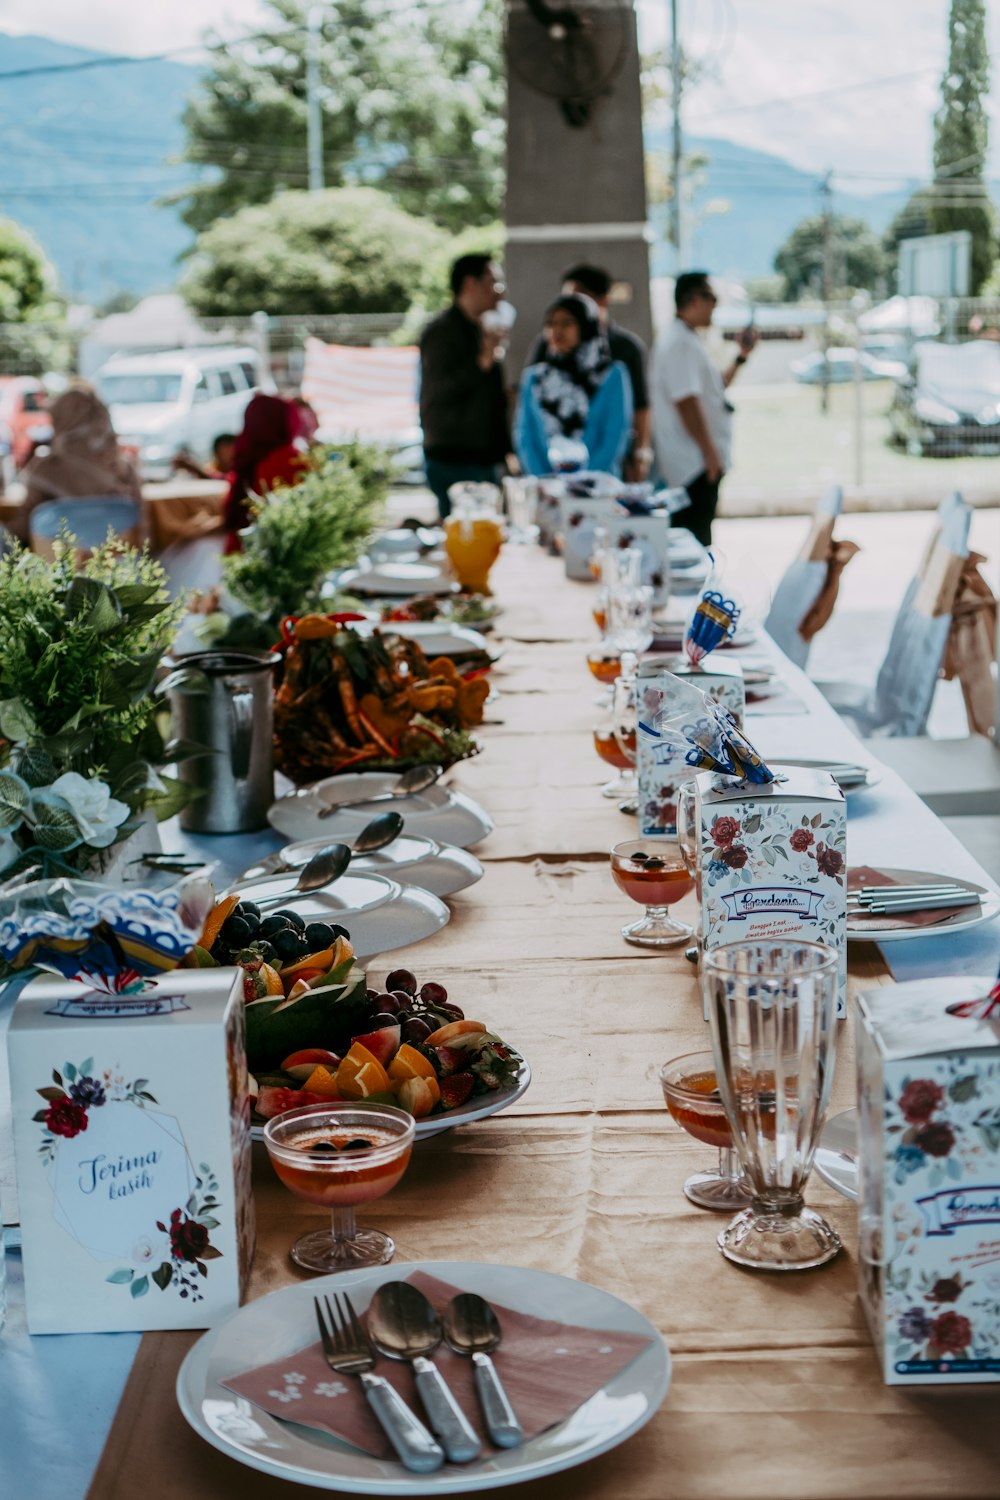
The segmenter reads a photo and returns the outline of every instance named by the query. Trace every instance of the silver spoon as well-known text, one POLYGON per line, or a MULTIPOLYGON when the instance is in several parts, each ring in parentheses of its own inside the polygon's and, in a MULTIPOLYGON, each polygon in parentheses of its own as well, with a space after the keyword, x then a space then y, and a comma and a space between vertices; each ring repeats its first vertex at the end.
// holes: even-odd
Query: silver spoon
POLYGON ((442 1343, 443 1331, 441 1322, 429 1301, 417 1288, 406 1282, 386 1282, 376 1290, 367 1313, 368 1332, 379 1351, 389 1357, 411 1361, 415 1382, 430 1426, 452 1463, 467 1463, 480 1456, 481 1444, 433 1361, 428 1356, 442 1343))
POLYGON ((453 1298, 444 1314, 445 1337, 450 1347, 460 1353, 472 1356, 475 1382, 488 1432, 493 1443, 500 1448, 516 1447, 524 1441, 523 1430, 515 1414, 490 1355, 501 1341, 501 1327, 493 1309, 485 1299, 474 1293, 460 1293, 453 1298))
POLYGON ((392 811, 375 816, 353 842, 351 847, 354 854, 372 853, 385 847, 399 836, 404 826, 404 819, 398 812, 392 811))
POLYGON ((262 910, 269 906, 284 905, 298 894, 309 893, 323 888, 335 882, 346 870, 352 857, 352 848, 346 844, 336 843, 317 851, 303 867, 294 886, 286 890, 282 894, 264 898, 257 904, 262 910))
POLYGON ((413 767, 404 773, 390 790, 380 793, 334 801, 321 809, 318 815, 320 819, 329 818, 343 808, 390 800, 415 794, 425 789, 438 780, 443 770, 442 766, 426 764, 413 767))

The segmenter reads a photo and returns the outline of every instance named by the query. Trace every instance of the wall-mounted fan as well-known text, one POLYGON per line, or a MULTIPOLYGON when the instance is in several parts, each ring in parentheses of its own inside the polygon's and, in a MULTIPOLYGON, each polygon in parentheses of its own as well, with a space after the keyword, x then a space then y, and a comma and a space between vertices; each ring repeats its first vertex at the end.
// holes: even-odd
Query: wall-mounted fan
POLYGON ((533 90, 556 100, 568 124, 577 129, 587 124, 596 102, 610 91, 628 56, 631 32, 627 0, 600 8, 600 46, 597 41, 594 12, 582 15, 570 7, 549 5, 546 0, 526 0, 526 7, 537 24, 530 28, 512 28, 507 42, 510 70, 533 90))

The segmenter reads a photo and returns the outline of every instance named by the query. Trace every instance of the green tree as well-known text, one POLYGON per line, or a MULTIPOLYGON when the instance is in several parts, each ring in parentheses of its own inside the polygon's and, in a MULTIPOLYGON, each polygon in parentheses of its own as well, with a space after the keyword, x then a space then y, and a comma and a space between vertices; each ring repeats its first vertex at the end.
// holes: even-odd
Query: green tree
POLYGON ((932 233, 968 230, 972 236, 970 293, 976 295, 991 271, 997 254, 996 217, 983 177, 988 147, 988 118, 985 105, 989 94, 989 57, 983 0, 951 0, 949 19, 949 58, 941 82, 941 105, 935 117, 934 181, 930 190, 929 224, 932 233))
MULTIPOLYGON (((319 64, 323 126, 324 173, 326 185, 367 184, 388 191, 401 206, 455 230, 496 218, 502 197, 504 134, 504 81, 501 0, 483 0, 476 13, 429 7, 392 8, 375 0, 332 0, 324 9, 319 64)), ((216 169, 185 195, 184 219, 198 232, 247 205, 265 202, 280 192, 307 186, 306 21, 310 0, 265 0, 274 26, 242 42, 212 45, 208 73, 185 113, 186 159, 216 169)))
POLYGON ((286 192, 267 203, 245 208, 201 233, 180 289, 195 312, 203 316, 246 316, 261 308, 277 314, 325 314, 406 311, 423 281, 428 263, 446 238, 435 225, 409 216, 383 192, 357 186, 314 193, 286 192))
POLYGON ((53 273, 42 251, 29 234, 11 220, 0 218, 0 323, 11 324, 36 320, 57 310, 53 273))
MULTIPOLYGON (((876 291, 885 274, 885 256, 879 239, 864 220, 836 214, 832 216, 832 250, 833 284, 831 294, 839 299, 861 289, 876 291)), ((805 294, 822 295, 826 231, 824 215, 818 214, 806 218, 794 229, 774 257, 774 270, 784 278, 787 299, 796 300, 805 294)))

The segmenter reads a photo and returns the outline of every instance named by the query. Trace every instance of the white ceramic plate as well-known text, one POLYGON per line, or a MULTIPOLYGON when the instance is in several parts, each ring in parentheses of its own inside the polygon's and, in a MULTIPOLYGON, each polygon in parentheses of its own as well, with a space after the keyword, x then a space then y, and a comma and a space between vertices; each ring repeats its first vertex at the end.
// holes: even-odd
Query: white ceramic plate
POLYGON ((848 914, 847 935, 849 940, 872 941, 880 943, 926 939, 957 931, 965 931, 992 920, 1000 913, 1000 894, 976 884, 936 872, 919 871, 880 866, 884 873, 900 883, 913 884, 950 883, 981 895, 980 904, 959 910, 952 916, 931 925, 900 928, 880 928, 868 922, 864 927, 852 928, 850 913, 848 914))
POLYGON ((417 562, 387 562, 380 563, 368 570, 345 573, 340 580, 340 585, 347 593, 380 596, 409 597, 421 594, 451 594, 456 588, 454 581, 435 566, 417 562))
MULTIPOLYGON (((487 1118, 508 1108, 523 1096, 532 1080, 530 1067, 526 1061, 519 1066, 514 1087, 470 1098, 466 1103, 438 1116, 429 1117, 415 1121, 415 1139, 419 1141, 437 1135, 453 1128, 487 1118)), ((255 1124, 251 1128, 251 1137, 256 1140, 263 1140, 263 1127, 255 1124)))
MULTIPOLYGON (((846 796, 871 788, 882 780, 882 772, 873 768, 859 767, 851 767, 852 771, 856 769, 864 772, 863 778, 857 780, 852 777, 843 779, 835 778, 846 796)), ((828 770, 832 767, 846 765, 847 761, 838 761, 798 758, 791 759, 783 757, 776 761, 767 761, 770 766, 784 765, 816 770, 828 770)))
POLYGON ((478 652, 486 652, 492 660, 497 660, 501 653, 486 640, 477 630, 443 621, 418 621, 408 622, 384 621, 379 628, 385 634, 393 633, 416 642, 430 660, 438 655, 459 658, 478 652))
POLYGON ((277 1478, 348 1493, 409 1496, 468 1493, 523 1482, 578 1465, 619 1445, 648 1422, 662 1403, 671 1381, 670 1353, 660 1333, 634 1308, 596 1287, 550 1273, 482 1263, 432 1262, 397 1263, 371 1270, 311 1278, 249 1303, 199 1340, 185 1358, 177 1378, 177 1398, 183 1415, 199 1435, 228 1456, 277 1478), (378 1286, 419 1269, 523 1312, 580 1326, 646 1335, 652 1342, 641 1354, 566 1420, 518 1448, 504 1451, 472 1465, 450 1466, 429 1475, 411 1474, 394 1461, 375 1459, 323 1433, 277 1419, 221 1386, 221 1380, 250 1368, 268 1355, 275 1358, 298 1349, 315 1337, 314 1297, 324 1292, 348 1290, 360 1312, 378 1286))
MULTIPOLYGON (((453 846, 440 844, 428 837, 407 835, 406 831, 384 848, 369 854, 355 856, 351 864, 351 872, 382 874, 404 886, 418 886, 440 897, 450 896, 478 882, 484 873, 482 864, 469 851, 453 846)), ((331 842, 327 836, 291 844, 281 851, 280 859, 298 870, 319 850, 331 842)))
POLYGON ((268 903, 262 909, 263 917, 281 909, 284 904, 294 907, 306 921, 338 920, 340 914, 346 917, 372 911, 398 898, 401 887, 385 874, 359 874, 353 869, 329 886, 306 894, 298 894, 295 888, 298 877, 295 873, 273 874, 261 878, 234 882, 232 888, 256 903, 268 903))
POLYGON ((847 1198, 856 1200, 858 1196, 858 1168, 857 1163, 858 1111, 852 1108, 830 1117, 824 1125, 814 1159, 814 1169, 826 1183, 847 1198))
POLYGON ((329 888, 303 895, 295 895, 295 873, 282 876, 274 875, 235 886, 240 892, 256 902, 271 894, 282 898, 264 909, 263 915, 279 910, 286 905, 294 908, 306 923, 313 921, 337 922, 347 927, 359 962, 421 941, 443 928, 451 918, 450 909, 437 896, 418 886, 404 886, 380 874, 345 874, 329 888))
POLYGON ((401 888, 397 885, 398 895, 395 900, 373 910, 350 916, 345 922, 351 934, 351 939, 359 963, 364 964, 379 955, 420 942, 441 930, 451 919, 451 910, 440 898, 417 886, 401 888))
POLYGON ((378 794, 391 788, 398 779, 394 772, 346 773, 330 778, 278 800, 269 811, 268 820, 277 831, 293 841, 325 836, 329 842, 354 839, 375 815, 391 808, 403 815, 408 832, 427 836, 443 844, 451 844, 466 848, 476 844, 494 830, 494 822, 480 805, 463 794, 435 785, 418 794, 388 802, 364 803, 340 809, 332 816, 321 820, 317 814, 331 802, 355 796, 378 794))

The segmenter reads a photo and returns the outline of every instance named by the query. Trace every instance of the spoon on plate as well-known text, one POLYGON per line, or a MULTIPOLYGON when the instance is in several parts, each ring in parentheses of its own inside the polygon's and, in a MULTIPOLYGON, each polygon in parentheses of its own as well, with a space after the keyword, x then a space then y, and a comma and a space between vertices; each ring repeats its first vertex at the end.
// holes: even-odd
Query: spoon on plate
POLYGON ((430 1355, 442 1343, 443 1331, 441 1321, 430 1302, 418 1288, 407 1282, 395 1281, 382 1284, 375 1292, 367 1313, 368 1331, 377 1349, 388 1357, 410 1361, 418 1391, 430 1426, 451 1463, 468 1463, 480 1455, 481 1444, 430 1355))
POLYGON ((403 773, 393 787, 384 792, 336 800, 323 807, 318 814, 319 819, 329 818, 342 809, 376 802, 393 800, 415 794, 431 786, 442 774, 443 766, 426 764, 416 766, 403 773))
POLYGON ((474 1293, 458 1293, 452 1300, 445 1311, 443 1319, 446 1342, 456 1352, 471 1356, 474 1368, 474 1377, 484 1419, 492 1442, 500 1448, 516 1447, 524 1441, 524 1433, 489 1354, 501 1342, 501 1327, 494 1310, 484 1298, 474 1293))
MULTIPOLYGON (((403 817, 395 812, 387 812, 374 817, 358 835, 352 844, 332 843, 317 849, 300 868, 297 885, 281 899, 287 900, 289 895, 319 889, 337 879, 342 874, 353 856, 372 853, 385 847, 399 837, 404 825, 403 817), (343 863, 343 855, 340 851, 347 849, 347 863, 343 863)), ((241 878, 242 886, 250 885, 293 870, 296 866, 290 865, 278 856, 273 856, 273 863, 251 868, 241 878)))
MULTIPOLYGON (((347 869, 353 852, 350 846, 335 842, 316 852, 303 867, 295 884, 278 895, 263 898, 257 905, 262 909, 275 905, 282 906, 297 895, 314 892, 335 882, 347 869)), ((248 883, 250 896, 252 896, 252 884, 248 883)))

